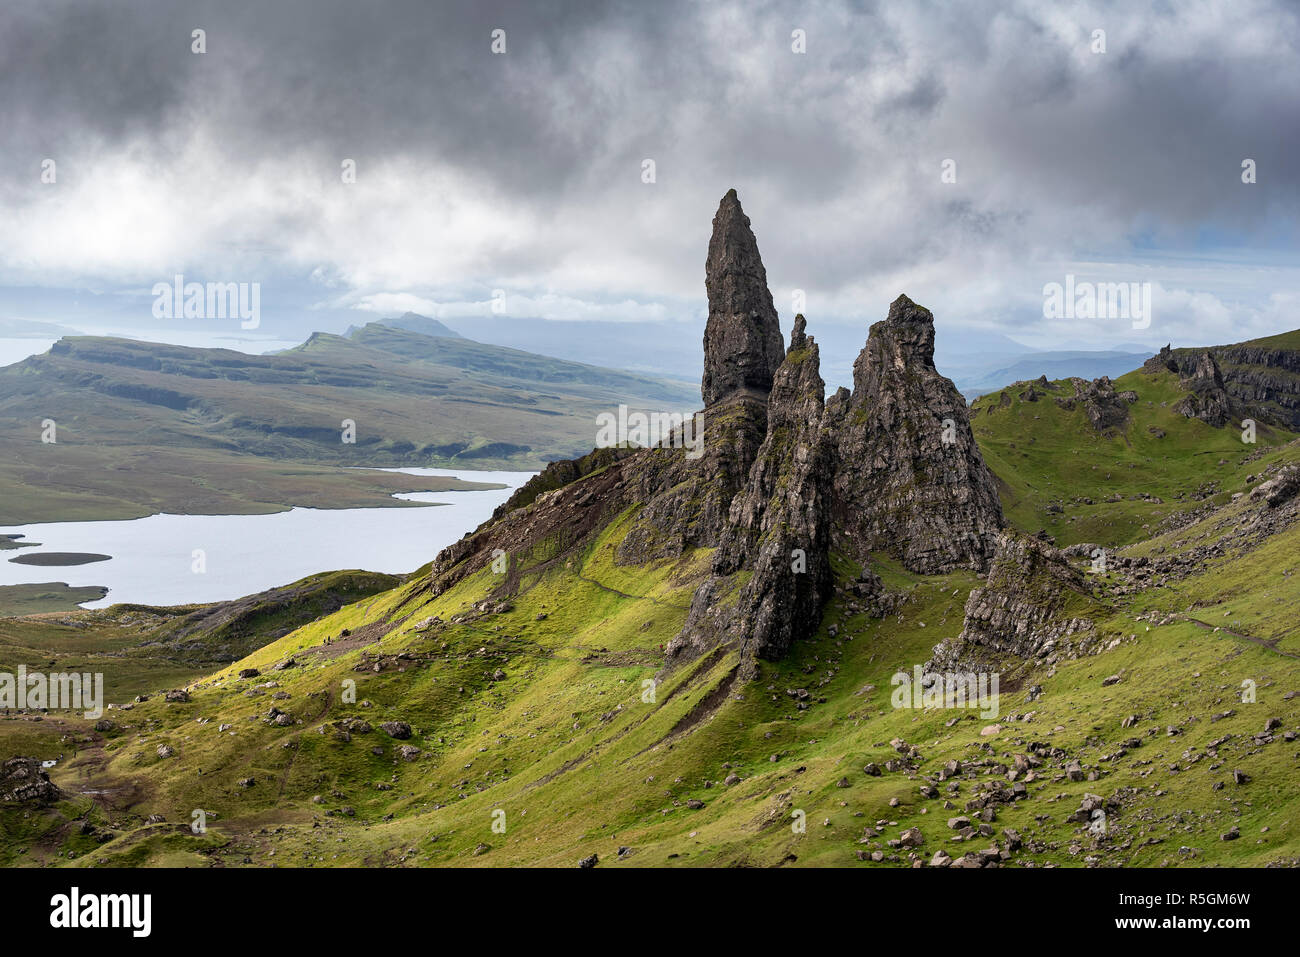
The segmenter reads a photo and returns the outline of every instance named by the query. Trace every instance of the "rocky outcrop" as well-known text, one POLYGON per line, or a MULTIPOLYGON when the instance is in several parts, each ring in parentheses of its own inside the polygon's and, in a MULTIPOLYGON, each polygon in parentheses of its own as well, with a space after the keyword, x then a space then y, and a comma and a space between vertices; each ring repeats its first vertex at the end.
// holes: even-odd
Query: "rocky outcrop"
POLYGON ((1199 395, 1186 406, 1194 414, 1206 409, 1209 415, 1218 418, 1226 414, 1225 424, 1241 416, 1281 425, 1292 430, 1300 430, 1300 349, 1289 346, 1286 335, 1244 343, 1200 349, 1172 349, 1167 345, 1145 363, 1143 368, 1147 373, 1171 371, 1179 375, 1185 385, 1196 383, 1211 394, 1204 398, 1199 395), (1203 360, 1208 354, 1220 373, 1217 383, 1203 360), (1229 406, 1221 413, 1223 401, 1216 387, 1220 386, 1229 406))
POLYGON ((36 758, 19 756, 7 759, 0 766, 0 804, 9 803, 48 805, 62 799, 62 792, 51 782, 47 773, 36 758))
POLYGON ((1300 431, 1300 349, 1276 347, 1247 343, 1242 345, 1219 347, 1210 350, 1221 370, 1226 391, 1242 415, 1276 423, 1292 431, 1300 431))
POLYGON ((1251 499, 1263 499, 1270 509, 1280 508, 1300 495, 1300 466, 1286 466, 1274 477, 1262 483, 1252 490, 1251 499))
POLYGON ((1003 533, 985 585, 971 592, 966 604, 963 629, 959 636, 937 645, 927 670, 958 672, 1002 671, 1009 662, 1040 661, 1047 663, 1066 657, 1074 657, 1089 650, 1097 637, 1092 615, 1103 607, 1094 598, 1083 573, 1071 566, 1062 553, 1047 543, 1012 532, 1003 533))
POLYGON ((1146 359, 1141 370, 1145 373, 1152 374, 1167 371, 1178 373, 1179 369, 1178 363, 1173 354, 1170 343, 1165 345, 1156 355, 1146 359))
POLYGON ((784 346, 765 271, 748 217, 744 213, 734 188, 725 195, 714 218, 706 265, 706 287, 710 309, 704 335, 705 358, 702 388, 706 408, 737 394, 750 393, 764 398, 771 389, 775 373, 785 356, 784 346))
POLYGON ((719 644, 737 644, 745 656, 770 659, 782 658, 792 643, 816 630, 833 585, 829 558, 832 444, 822 425, 824 384, 819 372, 819 354, 815 342, 805 334, 805 320, 796 316, 790 347, 776 374, 768 409, 766 434, 743 489, 734 497, 713 563, 711 577, 696 591, 688 619, 680 635, 669 646, 669 659, 694 657, 719 644), (733 575, 752 568, 752 574, 740 585, 733 575))
POLYGON ((1077 407, 1082 407, 1092 427, 1102 434, 1112 433, 1126 424, 1129 418, 1130 406, 1138 400, 1137 393, 1131 390, 1117 391, 1109 377, 1103 376, 1090 382, 1074 376, 1068 380, 1074 388, 1074 395, 1055 399, 1056 403, 1067 411, 1072 411, 1077 407))
POLYGON ((489 566, 500 578, 495 595, 513 594, 518 586, 519 564, 544 542, 553 562, 579 550, 589 539, 631 504, 627 471, 630 465, 653 451, 641 449, 626 455, 612 456, 600 468, 573 467, 579 478, 554 488, 534 487, 516 508, 495 517, 437 554, 429 575, 430 589, 435 598, 467 577, 489 566))
POLYGON ((966 403, 951 381, 937 373, 933 359, 935 334, 932 313, 902 295, 890 305, 888 318, 871 326, 866 346, 854 364, 854 392, 840 390, 827 404, 827 427, 836 441, 833 508, 838 542, 860 560, 873 550, 896 553, 911 570, 923 573, 943 572, 959 566, 985 567, 993 554, 1003 519, 994 479, 986 467, 970 429, 966 403))
POLYGON ((1190 418, 1197 418, 1216 428, 1226 425, 1232 419, 1232 404, 1219 368, 1213 356, 1207 351, 1202 351, 1188 373, 1181 376, 1181 382, 1190 394, 1176 406, 1176 411, 1190 418))
POLYGON ((635 449, 627 447, 611 447, 607 448, 597 448, 585 455, 576 459, 552 462, 542 471, 516 490, 505 503, 497 507, 493 514, 493 519, 499 519, 511 512, 531 504, 544 494, 558 489, 605 468, 610 465, 633 454, 635 449))
POLYGON ((617 551, 616 558, 622 564, 639 564, 682 555, 689 547, 709 547, 716 545, 727 519, 731 500, 744 484, 766 432, 767 402, 749 396, 741 396, 703 411, 698 418, 703 428, 703 454, 697 459, 689 459, 678 449, 654 449, 637 456, 627 470, 630 501, 642 504, 617 551))

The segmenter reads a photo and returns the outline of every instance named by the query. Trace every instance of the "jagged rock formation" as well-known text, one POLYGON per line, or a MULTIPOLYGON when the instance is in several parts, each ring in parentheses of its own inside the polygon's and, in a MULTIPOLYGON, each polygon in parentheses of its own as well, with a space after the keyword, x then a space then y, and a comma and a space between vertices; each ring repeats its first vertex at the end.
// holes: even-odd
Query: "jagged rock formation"
POLYGON ((1212 347, 1208 349, 1172 349, 1167 345, 1145 363, 1143 368, 1145 372, 1173 371, 1187 384, 1195 383, 1211 395, 1189 402, 1188 408, 1193 414, 1208 408, 1208 414, 1217 418, 1225 414, 1224 424, 1240 415, 1278 424, 1292 430, 1300 430, 1300 349, 1287 346, 1285 336, 1231 345, 1212 347), (1208 355, 1217 368, 1218 381, 1210 374, 1203 358, 1208 355))
POLYGON ((435 560, 430 582, 436 595, 490 562, 494 549, 514 555, 547 534, 558 534, 569 548, 577 544, 601 522, 634 505, 638 508, 615 556, 623 564, 639 564, 682 555, 688 548, 717 546, 733 499, 743 486, 766 434, 768 394, 784 351, 756 240, 734 190, 723 197, 715 220, 705 271, 711 309, 705 335, 706 362, 702 386, 707 405, 695 420, 703 431, 702 456, 689 459, 680 448, 598 449, 579 459, 554 463, 515 493, 494 515, 494 521, 445 549, 435 560), (588 489, 579 500, 569 493, 575 487, 588 489))
POLYGON ((959 636, 936 645, 927 671, 1002 671, 1008 662, 1033 661, 1050 662, 1086 652, 1097 638, 1091 615, 1102 607, 1094 598, 1084 575, 1069 564, 1063 554, 1047 543, 1012 532, 1004 532, 985 585, 971 592, 966 604, 963 629, 959 636))
POLYGON ((709 580, 697 590, 685 628, 669 647, 669 657, 693 657, 719 644, 736 643, 748 656, 771 659, 782 658, 793 642, 816 630, 833 583, 829 559, 832 446, 822 425, 824 384, 819 372, 819 354, 815 342, 806 335, 803 315, 796 317, 790 348, 776 374, 768 410, 767 432, 744 488, 733 499, 709 580), (730 577, 747 568, 754 570, 733 601, 725 600, 737 587, 730 577))
POLYGON ((971 431, 965 401, 951 381, 939 374, 934 365, 934 329, 932 313, 902 295, 891 304, 887 319, 871 326, 867 343, 854 365, 853 395, 842 389, 828 402, 827 426, 837 440, 834 507, 837 541, 859 559, 875 549, 897 553, 911 570, 936 574, 963 565, 984 568, 992 556, 1003 520, 995 483, 984 463, 971 431))
POLYGON ((1175 409, 1189 418, 1197 418, 1216 428, 1226 425, 1232 418, 1232 405, 1219 368, 1212 355, 1204 350, 1197 359, 1189 374, 1183 376, 1181 382, 1191 393, 1175 409))
POLYGON ((701 391, 707 408, 738 393, 750 392, 764 398, 772 388, 773 378, 786 353, 764 268, 749 219, 744 213, 734 188, 723 197, 714 220, 706 264, 706 288, 710 306, 704 337, 705 360, 701 391))
POLYGON ((36 758, 17 756, 7 759, 0 767, 0 803, 51 804, 63 798, 62 792, 50 781, 49 776, 36 758))
POLYGON ((1170 344, 1166 344, 1156 355, 1149 358, 1143 364, 1142 371, 1148 374, 1152 374, 1164 371, 1179 373, 1179 365, 1172 352, 1170 344))
POLYGON ((1119 429, 1129 420, 1129 407, 1138 400, 1137 393, 1131 390, 1116 391, 1109 377, 1103 376, 1090 382, 1074 376, 1068 380, 1075 390, 1072 396, 1055 399, 1056 403, 1069 412, 1081 405, 1093 427, 1099 432, 1104 434, 1119 429))
MULTIPOLYGON (((834 586, 830 557, 835 543, 865 567, 873 550, 893 551, 916 572, 938 572, 962 565, 984 568, 993 554, 1002 517, 995 486, 972 437, 963 397, 933 366, 934 328, 932 315, 903 296, 893 303, 887 319, 874 325, 855 367, 855 388, 825 401, 817 346, 797 316, 788 352, 782 347, 777 319, 753 232, 733 189, 724 196, 715 220, 705 271, 710 310, 706 332, 702 455, 692 459, 680 448, 597 450, 573 462, 554 463, 517 492, 484 526, 443 551, 434 562, 430 583, 435 596, 496 559, 501 581, 490 598, 499 602, 520 587, 516 561, 544 541, 546 567, 575 555, 612 521, 624 515, 629 526, 614 555, 619 563, 638 564, 680 556, 692 547, 715 547, 709 575, 696 590, 684 629, 669 647, 669 663, 684 662, 721 646, 739 648, 743 661, 784 656, 792 643, 816 631, 834 586)), ((867 568, 851 588, 854 604, 883 615, 891 605, 879 579, 867 568)))
POLYGON ((1201 350, 1195 353, 1184 350, 1175 353, 1167 343, 1158 354, 1145 361, 1142 372, 1152 374, 1167 371, 1180 375, 1180 384, 1191 393, 1176 406, 1176 411, 1190 418, 1198 418, 1215 427, 1222 427, 1233 419, 1234 405, 1217 362, 1210 350, 1201 350))
POLYGON ((745 394, 700 413, 704 437, 703 454, 696 460, 687 459, 679 450, 655 449, 637 457, 635 467, 628 470, 631 501, 643 503, 630 530, 617 550, 617 561, 626 564, 641 564, 659 559, 678 557, 691 547, 715 546, 726 522, 731 500, 743 485, 766 432, 767 402, 745 394))

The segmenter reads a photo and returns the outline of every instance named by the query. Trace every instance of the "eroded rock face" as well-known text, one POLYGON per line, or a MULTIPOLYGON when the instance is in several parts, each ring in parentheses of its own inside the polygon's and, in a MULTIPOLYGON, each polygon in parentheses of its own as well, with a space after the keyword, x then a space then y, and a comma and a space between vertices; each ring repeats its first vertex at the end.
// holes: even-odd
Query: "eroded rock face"
POLYGON ((688 619, 679 637, 670 644, 669 657, 693 657, 719 644, 737 643, 745 655, 776 660, 785 654, 792 643, 816 630, 833 585, 829 559, 832 446, 822 424, 824 384, 819 372, 819 354, 815 342, 805 334, 804 317, 797 316, 787 356, 777 371, 768 409, 766 435, 743 488, 734 496, 714 559, 711 577, 697 590, 688 619), (750 568, 753 574, 739 587, 730 577, 750 568))
POLYGON ((985 586, 972 591, 966 604, 962 634, 937 645, 927 671, 1000 671, 1007 661, 1053 661, 1063 657, 1074 657, 1088 650, 1097 636, 1092 618, 1080 613, 1100 608, 1083 573, 1071 566, 1062 553, 1047 543, 1012 532, 1002 534, 985 586))
POLYGON ((988 567, 1003 520, 994 480, 984 463, 969 426, 966 403, 952 382, 939 374, 934 365, 934 329, 932 313, 902 295, 891 304, 888 318, 871 326, 867 343, 854 365, 854 389, 850 397, 843 389, 828 402, 827 428, 836 442, 834 513, 838 540, 857 558, 876 550, 897 553, 911 570, 936 574, 959 566, 988 567))
POLYGON ((36 758, 18 756, 7 759, 0 766, 0 803, 51 804, 62 799, 62 792, 51 782, 47 773, 36 758))
POLYGON ((617 552, 617 560, 624 564, 641 564, 659 559, 679 557, 688 547, 710 547, 717 544, 728 515, 731 501, 744 484, 765 435, 767 419, 767 401, 741 395, 706 410, 700 416, 704 432, 703 454, 697 459, 688 459, 680 449, 654 449, 638 455, 626 471, 630 501, 644 503, 617 552))
POLYGON ((1292 430, 1300 429, 1300 350, 1287 347, 1275 338, 1207 349, 1171 349, 1168 345, 1144 364, 1144 371, 1153 372, 1168 370, 1178 374, 1185 380, 1197 378, 1196 371, 1203 354, 1209 354, 1220 371, 1223 388, 1233 407, 1230 414, 1234 417, 1238 414, 1280 424, 1292 430))
POLYGON ((693 460, 667 449, 639 460, 629 474, 635 500, 646 503, 616 553, 620 563, 638 563, 678 556, 688 547, 716 545, 726 523, 732 499, 745 484, 767 430, 767 406, 775 375, 785 356, 778 321, 754 233, 733 188, 723 197, 714 220, 705 269, 709 312, 704 338, 705 363, 702 382, 704 443, 703 456, 693 460))
POLYGON ((514 507, 496 516, 442 551, 435 557, 430 574, 430 591, 435 597, 455 586, 466 577, 489 566, 499 581, 494 597, 513 594, 518 587, 519 561, 541 542, 549 540, 552 551, 560 555, 578 550, 629 505, 627 469, 652 451, 643 449, 616 455, 602 454, 613 450, 598 450, 572 463, 572 469, 546 470, 516 492, 514 507), (576 475, 573 480, 563 481, 568 474, 576 475), (549 487, 555 481, 563 484, 549 487))
POLYGON ((704 337, 705 358, 702 388, 706 408, 739 393, 750 393, 763 397, 770 391, 776 370, 784 359, 784 346, 765 271, 749 221, 742 209, 734 188, 724 196, 715 215, 706 264, 706 287, 709 304, 709 314, 704 337))
POLYGON ((1202 351, 1187 374, 1182 375, 1181 382, 1190 393, 1175 409, 1186 417, 1199 419, 1216 428, 1226 425, 1232 419, 1232 404, 1218 365, 1209 351, 1202 351))

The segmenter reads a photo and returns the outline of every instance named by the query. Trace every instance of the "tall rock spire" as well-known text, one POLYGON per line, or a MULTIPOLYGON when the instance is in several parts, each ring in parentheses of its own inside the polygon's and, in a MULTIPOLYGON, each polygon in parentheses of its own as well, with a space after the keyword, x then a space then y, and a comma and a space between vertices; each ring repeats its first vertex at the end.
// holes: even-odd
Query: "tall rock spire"
POLYGON ((710 311, 704 336, 705 357, 702 390, 706 408, 739 393, 765 397, 771 391, 773 378, 786 353, 757 242, 733 188, 722 199, 715 217, 706 263, 706 287, 710 311))
POLYGON ((805 319, 796 316, 789 351, 776 372, 767 411, 767 432, 744 486, 735 495, 713 559, 711 576, 696 590, 685 626, 668 648, 669 660, 689 660, 721 644, 735 644, 746 658, 780 659, 794 642, 815 632, 834 584, 830 560, 833 444, 823 427, 824 391, 817 344, 805 333, 805 319), (743 580, 736 572, 749 572, 743 580))

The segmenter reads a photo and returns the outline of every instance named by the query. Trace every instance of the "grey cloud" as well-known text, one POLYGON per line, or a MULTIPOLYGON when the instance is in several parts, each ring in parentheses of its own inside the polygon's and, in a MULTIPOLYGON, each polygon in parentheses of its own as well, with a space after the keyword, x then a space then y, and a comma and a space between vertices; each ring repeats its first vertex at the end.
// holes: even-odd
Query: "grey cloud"
MULTIPOLYGON (((1192 8, 1103 3, 1079 8, 1072 40, 1061 38, 1062 7, 1032 3, 549 3, 290 0, 217 4, 168 0, 114 4, 7 3, 0 13, 0 128, 7 162, 0 176, 0 203, 8 210, 31 202, 31 168, 41 155, 58 155, 72 177, 104 156, 144 144, 162 165, 183 135, 200 128, 223 156, 255 173, 260 158, 286 156, 330 170, 346 155, 365 165, 397 157, 463 172, 506 206, 528 209, 555 231, 473 249, 474 281, 507 274, 544 287, 556 267, 618 243, 655 266, 647 274, 685 276, 675 290, 657 289, 638 276, 609 275, 609 294, 670 297, 699 292, 702 243, 717 196, 737 185, 755 222, 773 280, 833 293, 925 263, 952 263, 976 273, 985 262, 1013 263, 1044 249, 1065 259, 1108 239, 1119 252, 1136 235, 1191 249, 1209 232, 1243 242, 1292 243, 1300 192, 1300 15, 1284 2, 1233 4, 1243 34, 1205 35, 1192 8), (1079 59, 1079 47, 1095 24, 1107 27, 1110 49, 1102 60, 1079 59), (659 163, 657 191, 648 198, 636 178, 646 157, 659 163), (937 185, 940 160, 958 160, 959 188, 947 193, 937 185), (1238 166, 1245 155, 1259 162, 1260 185, 1239 189, 1238 166), (489 30, 507 30, 508 54, 489 55, 489 30), (808 54, 790 54, 790 30, 808 31, 808 54), (188 52, 193 27, 207 30, 208 54, 188 52), (1267 43, 1246 42, 1266 22, 1267 43), (579 221, 594 235, 557 227, 579 221)), ((266 255, 276 257, 283 235, 307 229, 316 210, 267 223, 266 255)))

